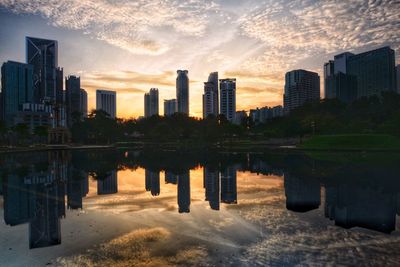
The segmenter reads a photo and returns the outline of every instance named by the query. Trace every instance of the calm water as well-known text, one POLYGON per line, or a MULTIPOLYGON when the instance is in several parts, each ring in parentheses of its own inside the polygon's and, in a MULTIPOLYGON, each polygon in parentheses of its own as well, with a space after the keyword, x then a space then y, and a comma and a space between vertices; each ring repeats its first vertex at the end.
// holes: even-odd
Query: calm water
POLYGON ((0 225, 0 266, 130 266, 134 265, 153 266, 197 265, 201 266, 330 265, 382 265, 397 266, 400 261, 400 241, 398 216, 400 212, 400 154, 290 154, 281 152, 267 153, 224 153, 200 151, 191 153, 160 151, 103 150, 99 151, 48 152, 5 155, 0 156, 0 215, 3 219, 0 225))

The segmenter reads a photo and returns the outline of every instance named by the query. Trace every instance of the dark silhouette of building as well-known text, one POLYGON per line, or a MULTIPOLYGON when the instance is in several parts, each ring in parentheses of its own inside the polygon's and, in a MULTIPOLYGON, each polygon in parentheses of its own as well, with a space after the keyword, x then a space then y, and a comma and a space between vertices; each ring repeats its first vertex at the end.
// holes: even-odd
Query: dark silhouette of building
POLYGON ((88 191, 88 176, 82 176, 82 174, 77 170, 72 170, 72 175, 69 176, 67 183, 67 205, 69 209, 82 209, 83 205, 83 197, 87 195, 88 191))
POLYGON ((83 118, 86 118, 88 114, 88 95, 85 89, 81 88, 80 91, 80 111, 82 114, 83 118))
POLYGON ((116 93, 115 91, 101 90, 96 90, 96 110, 102 110, 107 113, 110 117, 111 118, 116 118, 116 93))
POLYGON ((210 73, 208 78, 208 82, 211 82, 213 85, 213 101, 214 109, 213 107, 214 114, 216 117, 219 113, 219 85, 218 72, 214 72, 210 73))
POLYGON ((56 70, 58 66, 58 42, 54 40, 50 40, 31 37, 26 37, 26 63, 33 65, 33 71, 34 103, 41 103, 44 101, 55 102, 57 97, 57 90, 56 70))
POLYGON ((64 88, 63 84, 64 80, 63 75, 63 68, 58 67, 57 69, 56 67, 56 103, 60 105, 64 105, 64 88))
POLYGON ((208 167, 204 167, 203 177, 204 181, 205 191, 205 200, 209 202, 210 208, 214 210, 219 210, 220 208, 220 176, 218 170, 214 170, 208 167))
POLYGON ((284 108, 286 113, 290 112, 290 111, 303 105, 308 102, 316 101, 320 101, 320 79, 318 73, 312 72, 305 70, 300 69, 298 70, 294 70, 286 73, 285 78, 284 103, 284 108))
POLYGON ((236 204, 237 202, 237 175, 235 166, 231 166, 226 168, 221 172, 221 200, 223 203, 232 204, 236 204))
POLYGON ((208 78, 208 81, 204 83, 203 105, 203 118, 207 118, 210 115, 217 117, 219 113, 219 103, 218 76, 218 72, 211 72, 208 78))
POLYGON ((144 98, 144 116, 146 117, 150 117, 154 115, 159 115, 159 92, 157 88, 151 88, 149 92, 150 93, 145 93, 144 98))
POLYGON ((189 115, 189 84, 188 71, 186 70, 178 70, 177 72, 176 85, 176 94, 177 106, 177 110, 179 113, 183 113, 189 115))
POLYGON ((117 171, 115 170, 113 170, 105 177, 97 180, 97 191, 98 195, 113 194, 118 192, 118 186, 117 171))
POLYGON ((386 233, 389 233, 395 230, 396 224, 396 199, 394 194, 383 192, 377 189, 360 185, 344 184, 338 185, 329 185, 325 187, 325 217, 335 221, 335 225, 336 225, 346 228, 356 227, 357 226, 386 233))
POLYGON ((155 172, 147 169, 145 171, 145 181, 146 191, 150 191, 153 196, 156 196, 160 194, 160 174, 159 172, 155 172))
POLYGON ((357 81, 357 96, 358 98, 366 96, 379 95, 385 91, 396 91, 395 55, 394 50, 387 46, 378 49, 351 56, 347 59, 347 74, 355 76, 357 81))
POLYGON ((80 77, 71 75, 71 76, 66 77, 65 81, 66 87, 65 93, 66 99, 67 119, 67 123, 68 127, 72 127, 73 123, 82 119, 81 102, 80 103, 81 99, 80 77))
POLYGON ((311 178, 305 177, 303 178, 297 177, 288 173, 284 173, 284 184, 286 200, 286 208, 293 211, 298 212, 306 212, 318 208, 320 204, 320 200, 321 196, 320 191, 320 185, 318 181, 311 178))
POLYGON ((28 103, 32 102, 33 98, 33 66, 28 64, 19 63, 19 62, 8 61, 2 65, 1 70, 1 76, 2 94, 0 106, 1 110, 0 114, 1 114, 0 120, 5 121, 8 126, 14 126, 14 118, 17 113, 22 110, 22 106, 24 103, 28 103))
POLYGON ((168 100, 164 100, 164 116, 170 116, 176 113, 177 111, 177 103, 176 99, 172 99, 168 100))
POLYGON ((191 198, 190 189, 190 172, 189 170, 184 173, 182 173, 177 176, 178 184, 178 207, 179 213, 189 213, 190 211, 190 203, 191 201, 190 196, 191 198))
POLYGON ((235 118, 236 110, 236 79, 232 79, 230 78, 228 79, 220 79, 220 114, 224 115, 228 121, 233 122, 234 122, 235 118))

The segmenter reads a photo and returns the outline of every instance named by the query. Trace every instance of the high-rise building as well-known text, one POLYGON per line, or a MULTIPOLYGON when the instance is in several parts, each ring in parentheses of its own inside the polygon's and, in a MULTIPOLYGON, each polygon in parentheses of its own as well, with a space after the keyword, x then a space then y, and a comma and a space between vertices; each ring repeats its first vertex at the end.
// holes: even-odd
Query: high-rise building
POLYGON ((82 119, 81 108, 80 110, 81 105, 80 100, 81 102, 81 98, 80 77, 71 75, 71 76, 66 77, 65 81, 66 87, 65 93, 66 99, 67 119, 67 123, 68 127, 72 127, 73 123, 81 119, 82 119))
POLYGON ((85 91, 82 87, 80 90, 80 111, 83 117, 86 118, 88 113, 88 96, 86 90, 85 91))
POLYGON ((64 104, 64 95, 63 76, 63 68, 58 67, 57 69, 56 67, 56 103, 60 105, 64 104))
POLYGON ((164 116, 170 116, 176 113, 177 111, 177 104, 176 99, 172 99, 168 100, 164 100, 164 116))
POLYGON ((106 112, 111 118, 116 118, 116 93, 115 91, 101 90, 96 90, 96 110, 102 110, 106 112))
POLYGON ((5 121, 7 125, 12 125, 14 122, 14 117, 17 112, 21 110, 23 104, 26 103, 32 102, 33 98, 33 85, 32 81, 33 73, 33 66, 28 64, 19 63, 19 62, 8 61, 8 62, 2 64, 1 71, 2 95, 1 100, 1 112, 2 116, 0 119, 5 121))
POLYGON ((214 72, 210 73, 208 78, 208 82, 211 82, 213 85, 213 107, 214 114, 216 117, 219 113, 219 90, 218 86, 219 86, 218 72, 214 72))
POLYGON ((228 121, 233 122, 235 118, 236 108, 236 79, 233 79, 229 78, 227 79, 220 79, 220 114, 224 115, 226 117, 228 121))
POLYGON ((177 110, 179 113, 183 113, 189 115, 189 84, 188 71, 186 70, 178 70, 177 72, 176 85, 176 92, 177 106, 177 110))
POLYGON ((400 94, 400 65, 397 65, 396 68, 396 73, 397 89, 397 93, 400 94))
POLYGON ((217 116, 218 114, 218 110, 215 110, 215 102, 217 102, 217 101, 214 90, 214 83, 212 82, 205 82, 204 85, 203 104, 203 118, 206 118, 211 115, 217 116))
POLYGON ((292 110, 301 106, 307 102, 315 101, 319 101, 320 97, 320 78, 318 73, 308 71, 300 69, 298 70, 294 70, 286 73, 285 78, 284 101, 284 106, 285 112, 289 112, 292 110))
POLYGON ((33 65, 33 75, 34 97, 34 102, 39 103, 43 101, 53 102, 56 101, 57 95, 57 79, 58 55, 58 45, 57 41, 30 37, 26 37, 26 63, 33 65))
POLYGON ((159 115, 159 93, 157 88, 151 88, 149 92, 144 95, 144 113, 145 117, 150 117, 154 115, 159 115))
POLYGON ((357 85, 357 98, 366 96, 379 95, 385 91, 396 91, 395 56, 394 50, 387 46, 378 49, 351 56, 347 60, 347 68, 346 73, 356 77, 357 85))

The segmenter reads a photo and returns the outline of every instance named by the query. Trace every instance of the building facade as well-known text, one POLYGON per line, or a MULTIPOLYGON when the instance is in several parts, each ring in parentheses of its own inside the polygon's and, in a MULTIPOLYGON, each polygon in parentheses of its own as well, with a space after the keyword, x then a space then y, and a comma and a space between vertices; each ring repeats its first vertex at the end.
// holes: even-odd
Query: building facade
POLYGON ((218 110, 215 110, 215 103, 217 103, 218 105, 218 100, 215 95, 214 91, 215 87, 213 82, 205 82, 204 85, 203 103, 203 118, 206 118, 211 115, 216 116, 218 115, 218 110))
POLYGON ((236 79, 232 79, 228 78, 229 79, 220 79, 220 114, 224 115, 227 119, 228 121, 233 122, 234 122, 236 111, 236 79))
POLYGON ((320 78, 318 73, 313 72, 300 69, 298 70, 294 70, 286 73, 285 77, 284 100, 284 109, 286 113, 301 106, 308 102, 316 101, 320 101, 320 78))
POLYGON ((219 114, 219 90, 218 86, 219 86, 218 72, 213 72, 209 74, 208 81, 209 82, 213 84, 213 91, 212 89, 213 95, 213 115, 216 116, 219 114))
POLYGON ((110 117, 111 118, 115 119, 116 117, 116 93, 115 91, 103 90, 96 90, 96 110, 102 110, 106 112, 110 117))
POLYGON ((385 91, 396 91, 395 57, 395 51, 389 47, 383 47, 378 49, 351 56, 347 60, 347 74, 355 76, 357 84, 357 98, 375 95, 379 95, 385 91))
POLYGON ((400 94, 400 65, 397 65, 396 68, 396 73, 397 89, 397 93, 400 94))
POLYGON ((182 113, 189 115, 189 84, 188 71, 186 70, 178 70, 177 72, 176 85, 176 90, 177 108, 177 112, 182 113))
POLYGON ((254 109, 250 110, 250 117, 253 122, 257 125, 258 124, 265 123, 269 120, 279 117, 282 117, 284 114, 283 106, 279 105, 278 106, 270 107, 266 107, 254 109))
POLYGON ((177 111, 177 103, 176 99, 172 99, 168 100, 164 100, 164 116, 170 116, 176 113, 177 111))
POLYGON ((146 117, 150 117, 154 115, 159 115, 159 92, 157 88, 151 88, 149 92, 144 95, 144 116, 146 117))
POLYGON ((18 111, 21 111, 23 103, 27 103, 32 102, 33 98, 33 84, 32 80, 33 76, 33 66, 28 64, 21 63, 17 62, 9 61, 2 64, 1 71, 1 81, 2 89, 1 106, 0 104, 2 117, 0 119, 6 122, 9 126, 14 124, 14 117, 18 111))
POLYGON ((67 114, 67 123, 68 127, 72 127, 73 123, 78 120, 82 119, 81 108, 81 98, 80 77, 71 75, 71 76, 66 77, 65 81, 66 87, 65 94, 65 98, 67 114))
POLYGON ((57 76, 58 58, 58 42, 54 40, 50 40, 31 37, 26 37, 26 63, 33 65, 33 75, 34 97, 34 103, 40 103, 44 101, 52 102, 56 100, 57 96, 57 76))

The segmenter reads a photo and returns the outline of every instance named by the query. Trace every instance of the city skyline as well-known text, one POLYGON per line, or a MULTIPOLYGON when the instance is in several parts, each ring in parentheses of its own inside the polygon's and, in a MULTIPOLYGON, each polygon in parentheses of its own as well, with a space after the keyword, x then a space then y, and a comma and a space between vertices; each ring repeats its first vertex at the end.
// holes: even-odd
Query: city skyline
MULTIPOLYGON (((279 1, 271 2, 246 1, 242 3, 222 1, 196 1, 188 3, 170 2, 138 1, 135 6, 123 1, 116 7, 102 1, 96 1, 91 7, 88 1, 72 2, 68 11, 61 3, 56 2, 45 5, 20 1, 16 3, 0 0, 1 41, 0 58, 3 63, 9 60, 24 62, 25 56, 23 47, 25 36, 34 36, 58 41, 59 59, 58 65, 64 67, 64 75, 76 75, 81 77, 82 88, 87 89, 89 110, 95 108, 95 89, 113 90, 117 92, 118 117, 140 117, 143 113, 143 94, 153 87, 160 88, 160 99, 175 99, 175 81, 177 69, 188 69, 190 76, 190 116, 202 117, 202 104, 203 84, 210 72, 218 71, 222 77, 236 77, 238 82, 237 88, 238 110, 282 104, 284 76, 287 71, 300 68, 316 72, 323 78, 323 64, 337 54, 348 51, 356 54, 388 45, 396 51, 396 64, 399 64, 400 31, 398 25, 399 17, 394 3, 387 1, 377 4, 360 1, 344 4, 327 1, 323 3, 279 1), (87 15, 83 21, 74 15, 84 11, 87 15), (104 8, 110 9, 110 15, 99 13, 104 8), (351 18, 354 11, 359 15, 357 21, 351 18), (333 23, 336 18, 340 18, 340 25, 333 23), (159 17, 152 16, 157 10, 159 17)), ((321 97, 325 89, 321 78, 321 97)))

